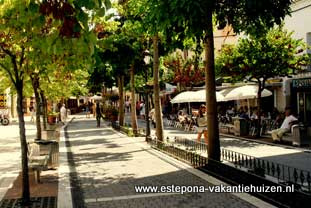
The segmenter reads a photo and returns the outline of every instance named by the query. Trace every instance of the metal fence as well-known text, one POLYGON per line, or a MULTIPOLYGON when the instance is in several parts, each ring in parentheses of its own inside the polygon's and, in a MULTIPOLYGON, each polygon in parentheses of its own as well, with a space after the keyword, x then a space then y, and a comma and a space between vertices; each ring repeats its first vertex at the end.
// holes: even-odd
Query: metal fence
POLYGON ((311 175, 309 171, 303 170, 274 162, 258 158, 223 148, 221 150, 221 155, 222 161, 227 161, 233 164, 238 168, 245 168, 251 172, 263 177, 270 176, 277 179, 278 182, 287 185, 294 184, 297 189, 305 191, 311 192, 311 175))
MULTIPOLYGON (((201 155, 194 151, 191 151, 184 149, 173 143, 167 142, 163 142, 159 140, 153 138, 153 139, 149 141, 152 147, 159 150, 167 153, 167 154, 172 156, 187 163, 192 165, 194 167, 202 167, 206 165, 207 163, 207 157, 205 157, 201 155)), ((193 149, 197 147, 193 143, 190 143, 190 147, 187 148, 193 149)))
MULTIPOLYGON (((229 162, 229 165, 234 166, 234 167, 257 175, 268 179, 267 176, 274 178, 279 183, 285 185, 289 185, 294 184, 296 189, 302 191, 311 193, 311 174, 309 171, 303 170, 285 165, 247 155, 223 148, 221 148, 221 162, 229 162)), ((208 145, 184 138, 174 137, 176 138, 168 138, 163 142, 156 139, 158 138, 153 138, 150 142, 152 147, 165 152, 172 156, 182 160, 190 164, 195 167, 200 167, 205 166, 208 162, 207 154, 208 152, 208 145)))

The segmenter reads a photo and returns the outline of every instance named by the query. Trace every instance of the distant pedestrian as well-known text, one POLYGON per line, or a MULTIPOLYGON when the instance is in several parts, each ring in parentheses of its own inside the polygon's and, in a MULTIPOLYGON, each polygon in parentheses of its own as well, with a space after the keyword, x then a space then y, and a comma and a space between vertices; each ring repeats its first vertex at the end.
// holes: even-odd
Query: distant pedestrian
POLYGON ((65 104, 63 104, 60 110, 61 120, 62 123, 65 124, 67 116, 67 110, 65 106, 65 104))
POLYGON ((141 106, 140 105, 140 101, 137 101, 136 104, 136 114, 138 118, 140 115, 141 106))
POLYGON ((145 119, 145 104, 143 101, 140 106, 140 109, 141 107, 140 113, 142 117, 142 119, 145 119))
POLYGON ((36 113, 35 108, 34 106, 30 106, 29 110, 30 110, 31 117, 30 121, 33 122, 35 122, 36 113))
POLYGON ((128 99, 125 103, 126 111, 128 114, 130 111, 130 102, 128 99))
POLYGON ((197 120, 198 128, 198 133, 197 142, 201 143, 201 137, 203 133, 204 135, 205 144, 208 144, 207 127, 207 119, 205 114, 206 110, 206 109, 205 105, 201 105, 199 109, 197 120))
POLYGON ((103 119, 102 112, 102 108, 99 102, 96 103, 95 111, 96 113, 97 127, 100 127, 100 121, 102 117, 103 119))
POLYGON ((85 108, 86 114, 86 118, 90 118, 90 112, 89 105, 86 105, 86 110, 85 108))

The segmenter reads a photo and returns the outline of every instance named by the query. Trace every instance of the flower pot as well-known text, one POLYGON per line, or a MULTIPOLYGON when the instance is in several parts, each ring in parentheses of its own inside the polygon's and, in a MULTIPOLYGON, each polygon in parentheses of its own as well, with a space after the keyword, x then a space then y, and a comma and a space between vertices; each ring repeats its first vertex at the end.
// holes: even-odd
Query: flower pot
POLYGON ((118 116, 114 115, 111 115, 110 118, 111 121, 117 121, 118 120, 118 116))
POLYGON ((48 115, 47 120, 49 124, 55 124, 56 122, 56 116, 50 115, 48 115))

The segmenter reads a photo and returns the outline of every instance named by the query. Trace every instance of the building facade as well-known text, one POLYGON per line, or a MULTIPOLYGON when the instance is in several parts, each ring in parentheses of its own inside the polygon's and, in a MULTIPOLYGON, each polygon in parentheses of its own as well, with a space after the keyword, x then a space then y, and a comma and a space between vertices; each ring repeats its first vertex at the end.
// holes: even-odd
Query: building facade
MULTIPOLYGON (((306 67, 306 72, 293 76, 290 78, 284 79, 282 89, 284 97, 280 99, 288 105, 292 106, 296 112, 299 118, 299 120, 309 126, 311 126, 311 65, 306 67)), ((290 31, 293 31, 293 38, 298 39, 302 39, 310 48, 311 44, 311 0, 294 0, 291 9, 291 15, 286 17, 284 21, 284 27, 290 31)), ((309 48, 306 52, 311 54, 311 50, 309 48)))

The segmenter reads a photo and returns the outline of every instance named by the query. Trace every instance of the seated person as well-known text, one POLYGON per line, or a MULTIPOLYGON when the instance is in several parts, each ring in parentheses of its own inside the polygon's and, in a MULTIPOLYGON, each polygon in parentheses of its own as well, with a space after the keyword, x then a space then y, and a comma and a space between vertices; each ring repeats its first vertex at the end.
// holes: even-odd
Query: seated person
POLYGON ((247 120, 249 119, 248 113, 247 115, 247 112, 246 112, 242 110, 241 112, 240 110, 239 117, 247 120))
POLYGON ((178 119, 180 123, 184 123, 185 122, 185 118, 186 116, 182 110, 181 109, 178 113, 178 119))
POLYGON ((278 129, 273 130, 271 133, 272 137, 274 142, 279 141, 281 140, 282 136, 286 133, 291 131, 291 125, 299 120, 293 116, 289 107, 288 106, 285 110, 285 116, 286 116, 280 128, 278 129))

